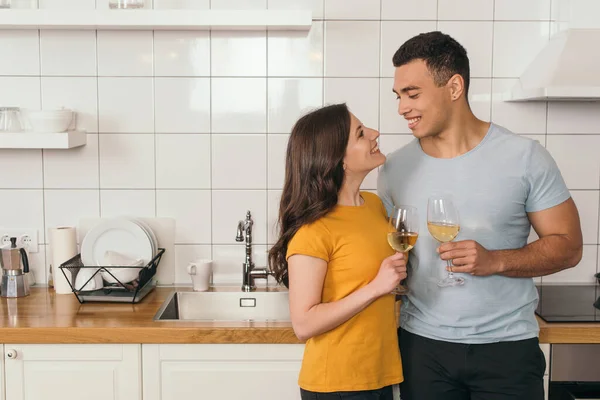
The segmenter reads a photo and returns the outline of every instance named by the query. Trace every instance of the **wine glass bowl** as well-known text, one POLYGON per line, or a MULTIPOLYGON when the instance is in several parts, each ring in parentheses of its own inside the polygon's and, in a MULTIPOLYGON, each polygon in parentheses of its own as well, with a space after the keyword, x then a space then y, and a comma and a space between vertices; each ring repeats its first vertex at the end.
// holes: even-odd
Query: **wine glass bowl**
MULTIPOLYGON (((428 202, 427 223, 428 230, 432 237, 441 243, 451 242, 458 236, 460 229, 460 224, 458 210, 449 198, 443 197, 431 197, 428 202)), ((463 285, 465 281, 462 277, 455 277, 452 271, 448 271, 447 276, 438 282, 438 286, 443 287, 458 286, 463 285)), ((451 261, 447 259, 447 266, 452 267, 451 261)))
MULTIPOLYGON (((416 207, 400 205, 394 207, 388 221, 388 230, 387 237, 388 243, 395 251, 404 253, 408 260, 408 253, 414 246, 418 238, 418 232, 419 228, 418 221, 418 212, 416 207)), ((408 288, 400 283, 392 293, 401 295, 408 293, 408 288)))

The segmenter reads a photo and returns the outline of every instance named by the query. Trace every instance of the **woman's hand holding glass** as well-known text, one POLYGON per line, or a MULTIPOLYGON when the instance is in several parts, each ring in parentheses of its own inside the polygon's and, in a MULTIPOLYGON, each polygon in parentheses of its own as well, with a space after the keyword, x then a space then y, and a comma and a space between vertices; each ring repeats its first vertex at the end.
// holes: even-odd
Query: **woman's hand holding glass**
POLYGON ((375 278, 371 283, 375 289, 378 297, 383 295, 392 293, 399 283, 401 281, 407 277, 406 261, 406 256, 402 253, 395 253, 395 254, 384 259, 375 278))

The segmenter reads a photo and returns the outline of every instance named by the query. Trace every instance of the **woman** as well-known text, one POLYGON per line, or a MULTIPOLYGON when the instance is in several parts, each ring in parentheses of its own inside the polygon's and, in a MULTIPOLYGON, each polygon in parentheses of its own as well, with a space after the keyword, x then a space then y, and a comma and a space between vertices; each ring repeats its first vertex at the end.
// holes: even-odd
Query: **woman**
POLYGON ((394 253, 386 242, 387 222, 385 207, 375 194, 360 191, 360 185, 369 172, 384 163, 386 157, 379 152, 377 141, 379 133, 363 126, 343 103, 322 108, 303 116, 294 126, 287 148, 286 174, 279 215, 280 237, 269 253, 269 262, 277 280, 289 287, 290 310, 293 328, 299 339, 307 341, 299 379, 302 399, 375 399, 392 400, 392 386, 404 380, 397 340, 394 307, 395 297, 389 293, 406 275, 406 264, 402 253, 394 253))

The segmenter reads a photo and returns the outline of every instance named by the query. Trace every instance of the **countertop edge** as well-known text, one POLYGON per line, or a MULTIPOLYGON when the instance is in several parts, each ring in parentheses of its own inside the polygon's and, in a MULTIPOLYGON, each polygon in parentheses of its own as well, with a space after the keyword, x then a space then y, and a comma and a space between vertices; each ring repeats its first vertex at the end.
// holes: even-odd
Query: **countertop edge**
POLYGON ((596 326, 584 325, 558 324, 554 324, 550 325, 546 324, 545 326, 540 326, 539 339, 540 343, 557 344, 600 344, 600 323, 596 326))
MULTIPOLYGON (((9 344, 98 344, 102 343, 123 344, 300 344, 305 343, 296 337, 291 327, 159 327, 120 328, 116 327, 92 327, 88 328, 74 327, 52 327, 0 328, 0 343, 9 344)), ((545 344, 600 344, 600 326, 562 324, 540 325, 539 342, 545 344)))
POLYGON ((89 328, 71 327, 44 327, 36 328, 29 327, 25 328, 0 328, 0 343, 7 344, 99 344, 103 343, 118 344, 300 344, 304 343, 298 339, 291 328, 279 327, 212 327, 208 328, 190 327, 151 327, 129 328, 93 327, 89 328))

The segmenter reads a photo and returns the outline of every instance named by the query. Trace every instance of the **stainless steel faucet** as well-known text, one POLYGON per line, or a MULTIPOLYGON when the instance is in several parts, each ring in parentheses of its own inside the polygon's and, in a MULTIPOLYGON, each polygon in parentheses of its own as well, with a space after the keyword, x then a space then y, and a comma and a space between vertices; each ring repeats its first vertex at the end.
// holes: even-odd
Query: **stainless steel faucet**
POLYGON ((236 241, 240 242, 244 241, 244 232, 245 234, 245 261, 243 264, 243 278, 242 291, 247 292, 256 290, 256 287, 254 283, 255 279, 268 279, 268 275, 272 275, 272 272, 266 268, 255 268, 254 262, 252 260, 252 233, 253 221, 251 217, 251 212, 247 210, 246 219, 243 221, 239 221, 237 229, 236 241))

